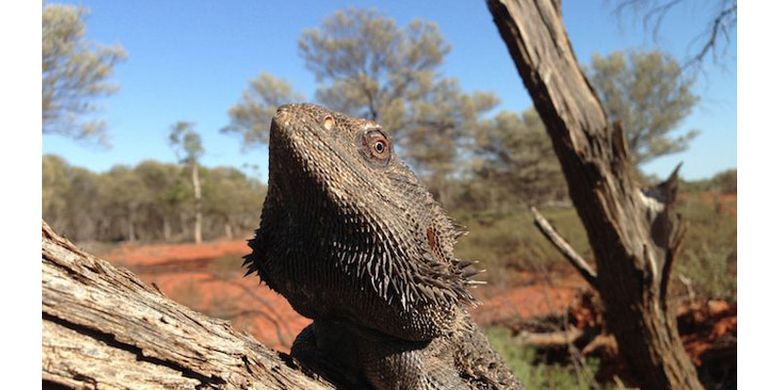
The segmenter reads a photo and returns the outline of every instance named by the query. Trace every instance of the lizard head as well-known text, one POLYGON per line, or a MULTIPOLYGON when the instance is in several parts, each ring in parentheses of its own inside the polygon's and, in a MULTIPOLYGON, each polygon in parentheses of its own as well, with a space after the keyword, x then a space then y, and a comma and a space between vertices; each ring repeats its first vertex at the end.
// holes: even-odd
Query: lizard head
POLYGON ((475 301, 467 287, 480 283, 471 279, 477 272, 471 266, 471 262, 458 260, 453 253, 454 244, 461 231, 455 228, 442 209, 405 163, 399 159, 391 138, 378 123, 341 114, 313 104, 289 104, 279 108, 272 120, 269 147, 269 187, 256 239, 249 242, 255 252, 247 257, 250 272, 256 271, 273 289, 284 290, 296 267, 319 273, 325 279, 330 271, 348 275, 358 290, 371 290, 389 304, 397 304, 404 310, 423 304, 457 304, 475 301))

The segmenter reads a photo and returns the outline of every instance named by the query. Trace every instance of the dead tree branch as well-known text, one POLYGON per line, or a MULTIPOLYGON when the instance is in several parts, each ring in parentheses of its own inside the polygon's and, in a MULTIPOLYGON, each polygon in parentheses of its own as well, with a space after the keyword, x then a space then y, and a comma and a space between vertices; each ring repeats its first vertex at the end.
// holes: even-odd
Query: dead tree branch
POLYGON ((540 231, 556 248, 594 289, 598 289, 597 283, 598 283, 596 272, 591 267, 583 257, 578 254, 564 238, 560 236, 554 228, 535 207, 531 207, 531 211, 534 217, 534 224, 540 231))

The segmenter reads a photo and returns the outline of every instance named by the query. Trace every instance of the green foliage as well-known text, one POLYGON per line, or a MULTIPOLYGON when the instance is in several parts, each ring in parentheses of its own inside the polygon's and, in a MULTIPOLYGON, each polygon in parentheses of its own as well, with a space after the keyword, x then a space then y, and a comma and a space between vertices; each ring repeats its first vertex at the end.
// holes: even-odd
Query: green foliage
MULTIPOLYGON (((320 84, 316 92, 317 100, 332 109, 355 116, 376 120, 393 136, 396 148, 427 182, 435 196, 447 203, 451 191, 450 180, 463 166, 464 146, 479 117, 497 105, 498 99, 491 93, 478 92, 470 94, 462 92, 457 80, 440 77, 440 68, 450 48, 434 23, 415 20, 402 28, 376 11, 350 8, 327 17, 320 27, 306 30, 299 40, 299 51, 306 65, 320 84)), ((230 123, 222 131, 242 133, 245 147, 267 142, 270 119, 279 104, 302 99, 287 82, 262 73, 243 94, 240 102, 229 109, 230 123)))
POLYGON ((109 82, 115 65, 126 58, 125 50, 119 45, 109 46, 95 45, 84 38, 85 28, 83 20, 87 12, 85 8, 68 5, 54 4, 46 4, 43 9, 42 24, 42 110, 44 134, 58 134, 78 139, 91 139, 107 145, 105 122, 90 117, 98 108, 91 102, 97 98, 110 95, 117 90, 118 86, 109 82))
POLYGON ((177 157, 182 162, 195 165, 204 152, 200 135, 194 129, 194 122, 179 121, 171 126, 168 138, 169 142, 177 157))
POLYGON ((443 78, 437 74, 450 48, 434 23, 415 20, 404 28, 399 28, 394 21, 372 10, 346 9, 325 19, 321 27, 305 31, 299 42, 299 48, 307 66, 322 84, 317 92, 318 100, 336 110, 378 121, 393 135, 401 153, 418 171, 438 198, 447 198, 446 180, 456 172, 464 141, 468 131, 476 126, 477 119, 497 104, 499 100, 492 94, 479 92, 470 94, 462 93, 456 80, 443 78))
POLYGON ((257 225, 262 204, 257 195, 265 191, 263 185, 258 181, 250 179, 242 172, 234 168, 224 167, 217 167, 204 172, 203 201, 203 212, 210 217, 207 223, 211 225, 209 230, 217 230, 222 226, 226 237, 231 238, 235 235, 234 227, 244 227, 257 225))
POLYGON ((678 209, 683 215, 688 225, 688 229, 679 260, 675 264, 675 272, 690 279, 695 292, 709 298, 721 298, 729 300, 736 300, 737 231, 737 217, 723 210, 717 199, 712 203, 699 196, 691 196, 682 199, 679 203, 678 209))
POLYGON ((314 73, 318 81, 328 83, 317 90, 318 99, 333 108, 357 116, 381 121, 392 132, 405 126, 403 112, 408 98, 419 98, 433 86, 436 68, 440 66, 450 49, 434 23, 414 20, 404 29, 400 29, 393 20, 385 17, 376 11, 350 8, 344 11, 339 11, 324 20, 321 27, 305 31, 299 41, 299 49, 308 69, 314 73))
POLYGON ((737 194, 737 169, 729 169, 715 174, 713 177, 704 179, 689 181, 681 181, 680 189, 684 192, 715 192, 725 194, 737 194))
POLYGON ((522 204, 537 205, 550 200, 563 200, 568 194, 565 180, 543 123, 534 109, 528 109, 521 115, 510 112, 501 112, 492 119, 484 122, 474 137, 474 147, 475 158, 473 162, 474 179, 480 184, 471 190, 490 191, 491 205, 522 204))
POLYGON ((596 383, 595 376, 599 364, 597 359, 589 358, 581 369, 577 370, 574 365, 545 364, 536 360, 536 350, 532 347, 523 345, 511 337, 509 330, 504 328, 494 327, 486 330, 486 334, 493 347, 504 359, 518 379, 529 389, 559 389, 563 390, 574 389, 601 389, 612 388, 596 383))
POLYGON ((81 239, 98 234, 99 225, 94 223, 94 219, 98 213, 99 205, 93 201, 99 197, 99 185, 96 174, 84 169, 69 166, 65 160, 57 156, 45 155, 42 162, 42 210, 44 218, 51 226, 71 239, 81 239))
POLYGON ((621 122, 634 163, 638 166, 660 156, 676 153, 686 150, 690 141, 697 135, 697 131, 691 130, 683 135, 676 137, 670 135, 690 113, 698 99, 691 90, 695 79, 685 77, 674 58, 658 51, 650 52, 632 52, 627 55, 622 52, 615 52, 605 58, 598 55, 593 56, 589 78, 598 94, 610 120, 621 122))
POLYGON ((730 169, 732 170, 727 170, 716 175, 713 179, 716 182, 720 192, 726 194, 737 194, 737 169, 730 169))
POLYGON ((268 140, 271 120, 278 106, 288 103, 305 100, 300 93, 294 91, 291 85, 286 81, 275 77, 267 73, 261 73, 254 79, 250 81, 250 85, 242 94, 241 101, 230 107, 228 113, 231 123, 219 131, 225 134, 236 133, 241 135, 244 147, 266 144, 268 140))
MULTIPOLYGON (((191 236, 191 226, 194 215, 194 198, 188 171, 176 164, 145 161, 134 167, 118 166, 104 173, 96 174, 85 169, 71 166, 62 158, 52 155, 45 155, 42 162, 43 196, 43 217, 56 231, 61 232, 74 241, 120 241, 132 239, 178 241, 191 236)), ((211 168, 199 167, 198 172, 204 177, 203 200, 203 233, 205 237, 213 238, 247 232, 256 226, 260 207, 266 189, 258 180, 250 178, 234 168, 211 168)))
MULTIPOLYGON (((488 271, 487 278, 494 283, 501 283, 506 275, 506 268, 536 271, 554 269, 567 269, 568 264, 533 225, 533 217, 526 207, 507 210, 475 213, 460 211, 453 212, 454 221, 467 227, 470 233, 460 240, 456 248, 456 254, 461 258, 480 261, 488 271)), ((590 258, 591 254, 583 226, 573 208, 546 207, 540 210, 563 236, 567 238, 574 248, 586 258, 590 258)))
MULTIPOLYGON (((502 284, 507 276, 506 269, 535 271, 556 270, 570 271, 570 266, 533 225, 533 217, 526 208, 516 208, 483 212, 471 212, 467 210, 457 210, 453 213, 454 221, 467 227, 470 232, 457 244, 456 253, 461 258, 481 261, 487 270, 487 281, 496 284, 502 284)), ((736 299, 736 265, 737 231, 736 218, 729 206, 715 194, 683 194, 677 205, 677 211, 681 213, 688 226, 681 253, 675 263, 675 275, 682 275, 691 280, 695 293, 708 298, 736 299)), ((586 233, 575 210, 571 207, 546 207, 539 209, 562 236, 586 259, 593 259, 586 233)), ((675 293, 684 294, 678 279, 674 279, 675 293)))

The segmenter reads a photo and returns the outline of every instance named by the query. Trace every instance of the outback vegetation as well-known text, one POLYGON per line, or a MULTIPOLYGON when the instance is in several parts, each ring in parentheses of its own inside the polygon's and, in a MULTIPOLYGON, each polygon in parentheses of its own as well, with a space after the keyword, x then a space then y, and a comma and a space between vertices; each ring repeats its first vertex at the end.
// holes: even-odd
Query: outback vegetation
MULTIPOLYGON (((303 31, 298 42, 299 55, 319 84, 314 96, 304 96, 289 82, 261 70, 227 110, 229 121, 219 131, 238 138, 246 150, 267 145, 270 120, 278 105, 294 101, 315 101, 337 111, 378 121, 394 139, 400 153, 459 224, 471 231, 455 249, 459 257, 482 261, 490 287, 488 295, 535 283, 551 287, 574 273, 555 248, 536 230, 530 206, 536 207, 586 260, 594 259, 587 233, 569 197, 567 182, 542 119, 535 109, 495 112, 500 99, 489 91, 465 91, 441 70, 451 47, 434 22, 415 20, 403 27, 377 11, 351 8, 326 17, 320 26, 303 31)), ((245 239, 256 226, 266 189, 264 183, 233 167, 205 167, 199 162, 204 148, 193 123, 183 121, 172 124, 167 141, 180 164, 148 161, 99 173, 73 166, 57 155, 42 156, 43 218, 57 232, 130 268, 178 301, 215 316, 228 319, 247 331, 263 333, 250 319, 256 317, 275 328, 272 345, 287 349, 296 333, 285 324, 293 321, 263 293, 252 292, 240 278, 240 249, 214 253, 205 266, 188 264, 184 258, 203 260, 199 255, 181 256, 171 269, 164 260, 138 261, 125 244, 160 244, 245 239), (219 297, 204 286, 218 282, 234 295, 219 297), (241 308, 239 296, 262 302, 262 308, 241 308), (172 283, 171 271, 188 275, 184 282, 172 283)), ((736 377, 736 367, 714 369, 704 363, 722 364, 731 357, 709 360, 700 339, 714 345, 715 324, 736 308, 736 218, 737 172, 735 168, 698 181, 680 181, 676 208, 686 222, 687 234, 672 271, 669 300, 682 308, 677 319, 688 352, 696 362, 700 381, 708 388, 727 388, 736 377), (713 310, 711 302, 725 302, 729 309, 713 310)), ((528 388, 619 388, 633 380, 624 368, 604 323, 602 303, 582 279, 570 301, 538 318, 476 316, 494 344, 528 388), (533 338, 542 333, 555 336, 563 332, 563 340, 533 338)), ((702 129, 687 129, 679 136, 680 125, 700 101, 694 92, 695 76, 667 52, 626 50, 592 58, 585 71, 610 120, 622 124, 635 175, 648 189, 662 181, 642 173, 643 165, 656 158, 684 151, 702 129)), ((121 46, 104 46, 84 40, 84 8, 46 4, 43 16, 43 132, 107 143, 107 126, 99 117, 94 102, 118 89, 110 79, 114 65, 129 58, 121 46)), ((722 25, 714 25, 714 37, 728 33, 722 25)))

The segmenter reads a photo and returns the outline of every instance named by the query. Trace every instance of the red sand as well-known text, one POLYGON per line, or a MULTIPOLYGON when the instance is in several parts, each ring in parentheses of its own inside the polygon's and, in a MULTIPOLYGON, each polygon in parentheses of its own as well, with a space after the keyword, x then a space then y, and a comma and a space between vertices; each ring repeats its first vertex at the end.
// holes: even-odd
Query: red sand
MULTIPOLYGON (((102 256, 120 265, 130 268, 146 283, 152 284, 169 297, 196 310, 218 317, 231 320, 234 326, 246 331, 268 346, 286 352, 297 334, 312 321, 298 315, 290 306, 285 298, 259 283, 257 276, 243 277, 241 266, 241 256, 250 252, 244 240, 221 241, 198 244, 123 245, 102 256), (221 259, 216 266, 214 259, 221 259)), ((544 277, 537 274, 519 273, 513 277, 509 290, 491 286, 483 286, 475 290, 475 294, 482 303, 471 311, 475 320, 482 325, 506 324, 515 321, 563 314, 568 309, 577 306, 577 300, 587 287, 577 274, 544 277)), ((736 335, 736 309, 723 302, 712 301, 704 307, 681 307, 677 315, 688 315, 695 330, 682 336, 686 349, 698 365, 700 355, 708 350, 717 339, 726 334, 736 335)), ((573 312, 578 322, 593 322, 594 318, 580 318, 573 312)), ((584 317, 593 317, 593 313, 583 313, 584 317)))

